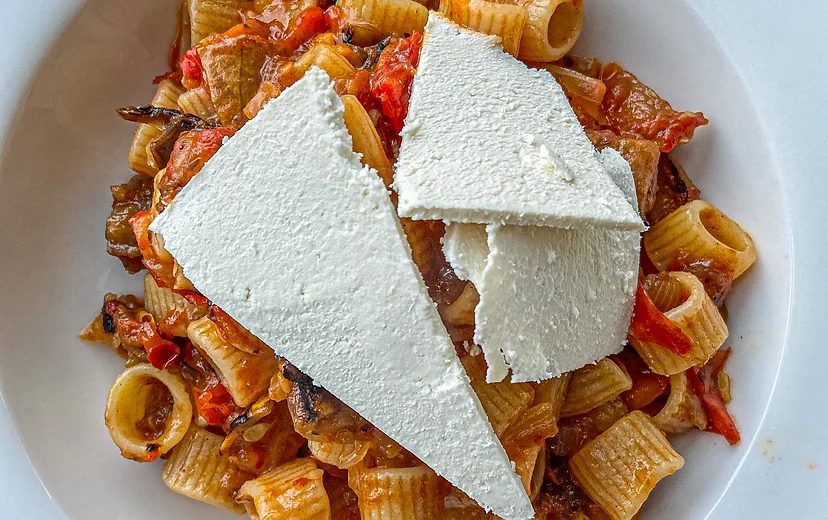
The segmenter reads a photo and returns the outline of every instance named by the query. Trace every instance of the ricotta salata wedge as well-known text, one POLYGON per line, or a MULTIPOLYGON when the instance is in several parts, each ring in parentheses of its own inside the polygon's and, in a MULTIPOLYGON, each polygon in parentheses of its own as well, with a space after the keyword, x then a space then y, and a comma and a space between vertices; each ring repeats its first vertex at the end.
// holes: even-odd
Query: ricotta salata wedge
POLYGON ((496 38, 462 29, 440 15, 432 13, 427 24, 418 69, 415 76, 396 169, 395 186, 399 195, 399 214, 406 217, 457 222, 555 226, 565 228, 599 227, 609 229, 644 230, 640 218, 607 174, 559 85, 547 71, 531 69, 502 50, 496 38))
MULTIPOLYGON (((455 271, 473 282, 480 293, 480 301, 475 310, 475 342, 481 346, 488 365, 487 380, 493 382, 503 380, 511 369, 513 382, 536 381, 555 377, 620 351, 626 339, 634 298, 640 252, 640 234, 636 231, 585 229, 572 230, 533 226, 483 225, 451 224, 446 233, 444 250, 455 271), (481 235, 485 231, 488 247, 480 247, 481 235), (486 264, 481 277, 477 266, 486 264)), ((615 150, 606 149, 599 156, 633 207, 637 208, 634 182, 629 165, 615 150)))
POLYGON ((315 68, 263 109, 218 151, 151 226, 198 290, 305 373, 487 509, 507 520, 528 520, 534 516, 532 505, 470 384, 414 263, 388 193, 376 172, 361 166, 343 121, 343 105, 324 72, 315 68))

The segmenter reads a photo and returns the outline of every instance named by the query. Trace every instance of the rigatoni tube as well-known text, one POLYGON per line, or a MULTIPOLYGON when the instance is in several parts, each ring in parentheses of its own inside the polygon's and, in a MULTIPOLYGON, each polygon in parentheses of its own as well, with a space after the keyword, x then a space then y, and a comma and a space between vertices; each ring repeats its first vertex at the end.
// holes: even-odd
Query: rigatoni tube
POLYGON ((616 422, 613 426, 586 445, 570 459, 569 466, 580 487, 614 520, 628 520, 632 519, 658 482, 683 467, 683 459, 671 446, 662 432, 658 430, 647 415, 639 411, 635 411, 616 422))
POLYGON ((517 57, 521 44, 521 40, 529 15, 525 7, 511 3, 502 3, 485 0, 440 0, 440 12, 453 22, 478 32, 499 37, 505 52, 517 57))
POLYGON ((426 465, 409 468, 379 468, 358 470, 354 479, 351 474, 354 470, 349 470, 349 483, 353 483, 354 490, 358 496, 358 503, 362 520, 431 520, 444 518, 444 496, 440 489, 438 476, 426 465))
POLYGON ((244 507, 235 501, 235 493, 244 482, 253 477, 232 466, 228 457, 221 455, 219 450, 223 437, 194 426, 193 425, 182 440, 175 448, 163 468, 162 476, 166 485, 174 492, 238 514, 244 513, 244 507))
POLYGON ((582 0, 528 0, 520 3, 528 10, 528 19, 522 35, 518 57, 522 60, 541 62, 551 62, 561 58, 570 51, 579 37, 584 24, 584 15, 583 4, 582 0))
POLYGON ((740 226, 711 204, 697 199, 682 206, 657 223, 643 235, 643 244, 649 258, 660 271, 680 270, 686 266, 696 264, 706 265, 735 279, 745 272, 755 261, 757 257, 756 249, 752 238, 740 226))
POLYGON ((219 328, 210 318, 206 316, 189 324, 187 334, 192 343, 202 351, 208 359, 237 405, 245 407, 251 404, 258 398, 267 392, 271 379, 279 367, 279 363, 275 357, 269 353, 258 355, 245 352, 224 339, 219 328))
POLYGON ((106 404, 105 423, 114 442, 120 449, 123 457, 142 462, 151 461, 168 452, 179 443, 186 433, 191 423, 193 412, 189 394, 181 376, 167 371, 158 369, 149 364, 141 363, 126 369, 116 380, 110 390, 106 404))
POLYGON ((428 18, 428 9, 424 6, 411 0, 339 0, 336 4, 344 10, 353 32, 352 40, 354 44, 364 46, 373 45, 388 36, 402 37, 417 32, 422 33, 428 18))
POLYGON ((304 458, 280 466, 242 485, 239 491, 237 500, 244 505, 253 520, 330 520, 330 502, 322 480, 324 473, 311 459, 304 458))
POLYGON ((702 403, 689 384, 685 372, 670 376, 670 389, 668 399, 665 405, 652 419, 658 428, 667 433, 681 433, 694 427, 702 430, 706 428, 708 419, 702 403))
POLYGON ((692 348, 687 356, 680 356, 658 344, 645 341, 640 341, 631 335, 628 340, 654 372, 664 375, 674 375, 691 367, 703 365, 725 341, 728 335, 728 329, 720 313, 706 292, 704 286, 693 274, 677 271, 648 276, 644 282, 644 288, 654 305, 670 320, 683 330, 692 342, 692 348))
POLYGON ((583 414, 611 400, 632 387, 632 380, 628 374, 609 358, 605 358, 592 365, 588 365, 575 371, 572 377, 561 412, 561 417, 566 417, 583 414))

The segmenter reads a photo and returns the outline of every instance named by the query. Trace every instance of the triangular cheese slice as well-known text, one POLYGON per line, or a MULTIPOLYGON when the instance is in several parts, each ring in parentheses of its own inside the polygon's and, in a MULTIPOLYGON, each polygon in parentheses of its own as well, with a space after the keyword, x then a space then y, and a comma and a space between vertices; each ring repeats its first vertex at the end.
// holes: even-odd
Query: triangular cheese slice
POLYGON ((399 195, 399 214, 405 217, 462 222, 552 226, 566 228, 598 227, 608 229, 643 230, 641 219, 606 173, 560 86, 547 71, 531 69, 503 51, 494 38, 460 28, 439 15, 432 13, 427 24, 418 69, 415 76, 396 169, 395 186, 399 195))
MULTIPOLYGON (((640 252, 640 234, 636 231, 620 231, 593 229, 573 230, 533 226, 450 224, 444 242, 445 256, 461 277, 466 277, 474 283, 482 297, 475 311, 475 340, 482 348, 488 365, 487 380, 493 382, 503 380, 511 367, 513 382, 537 381, 550 378, 581 367, 621 350, 625 342, 632 311, 640 252), (484 232, 487 239, 486 248, 480 244, 484 232), (486 267, 480 272, 481 262, 486 267)), ((599 156, 633 207, 637 208, 634 182, 629 165, 615 150, 606 149, 599 156)))
POLYGON ((532 505, 471 387, 414 263, 387 191, 375 172, 361 166, 343 121, 343 106, 324 72, 315 68, 266 107, 218 151, 151 226, 198 290, 305 373, 487 509, 508 520, 525 520, 533 517, 532 505))

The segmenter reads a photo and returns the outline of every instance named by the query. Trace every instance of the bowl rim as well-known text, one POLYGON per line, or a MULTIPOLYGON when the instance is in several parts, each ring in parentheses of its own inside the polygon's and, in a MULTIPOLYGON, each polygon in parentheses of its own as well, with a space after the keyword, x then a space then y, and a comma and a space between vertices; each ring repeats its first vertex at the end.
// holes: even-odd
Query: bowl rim
MULTIPOLYGON (((828 394, 828 378, 821 376, 820 366, 828 361, 828 354, 821 350, 824 339, 820 333, 821 299, 828 288, 828 265, 820 261, 828 255, 828 245, 821 221, 828 219, 828 202, 819 197, 828 181, 821 173, 824 161, 821 145, 828 140, 828 131, 818 123, 828 119, 828 105, 811 102, 820 98, 819 81, 804 82, 802 70, 828 71, 828 54, 819 51, 828 47, 828 35, 802 21, 828 18, 828 4, 800 2, 779 10, 747 2, 720 3, 715 0, 694 0, 691 6, 710 29, 749 88, 753 103, 761 109, 758 117, 773 148, 770 153, 785 175, 784 196, 792 225, 790 238, 791 278, 787 338, 771 399, 764 411, 763 421, 746 455, 708 518, 746 517, 751 513, 757 518, 775 518, 783 513, 811 519, 828 510, 828 477, 819 465, 828 461, 828 415, 812 412, 808 398, 828 394), (788 37, 768 39, 765 35, 782 33, 788 37)), ((33 0, 23 3, 12 0, 0 0, 0 6, 9 19, 27 20, 37 14, 39 31, 8 31, 0 36, 4 51, 0 55, 0 92, 6 93, 6 103, 0 105, 0 163, 8 133, 19 116, 18 108, 31 86, 32 78, 55 40, 83 6, 84 0, 33 0)), ((66 518, 42 486, 20 444, 5 405, 0 394, 0 460, 4 461, 0 476, 0 507, 15 518, 66 518)))

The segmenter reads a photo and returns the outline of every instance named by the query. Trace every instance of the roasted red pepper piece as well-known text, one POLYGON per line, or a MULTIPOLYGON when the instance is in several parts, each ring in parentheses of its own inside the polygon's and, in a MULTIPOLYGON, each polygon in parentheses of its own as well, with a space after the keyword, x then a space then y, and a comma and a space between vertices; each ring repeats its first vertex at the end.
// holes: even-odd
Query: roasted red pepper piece
POLYGON ((156 208, 160 213, 171 202, 177 194, 201 169, 204 165, 218 150, 222 145, 225 138, 233 137, 236 130, 227 126, 199 131, 190 131, 181 133, 173 148, 166 168, 158 182, 159 198, 156 208))
POLYGON ((209 300, 205 297, 197 292, 186 290, 175 290, 179 294, 192 305, 196 306, 209 305, 209 300))
POLYGON ((423 36, 417 32, 410 36, 388 45, 382 52, 377 63, 376 69, 371 79, 371 87, 373 96, 378 100, 382 108, 382 112, 390 119, 394 129, 398 134, 402 129, 408 108, 412 81, 418 65, 423 36))
POLYGON ((155 368, 164 369, 176 365, 178 356, 180 352, 179 347, 170 341, 161 338, 156 330, 155 333, 148 337, 143 345, 147 353, 148 359, 155 368))
POLYGON ((175 277, 173 273, 174 263, 161 258, 151 244, 149 233, 149 227, 153 219, 152 214, 148 210, 135 213, 129 220, 129 224, 132 226, 138 246, 142 256, 142 262, 159 287, 172 287, 175 277))
POLYGON ((643 286, 639 283, 636 293, 633 315, 630 327, 630 334, 639 341, 657 344, 679 355, 684 356, 688 354, 692 348, 692 339, 679 327, 667 318, 655 305, 646 293, 643 286))
POLYGON ((209 425, 223 427, 229 418, 237 408, 229 392, 219 379, 207 361, 194 345, 188 343, 184 348, 184 362, 195 371, 195 379, 190 381, 196 404, 197 412, 209 425))
POLYGON ((685 143, 691 139, 696 128, 709 122, 701 112, 679 112, 673 109, 670 104, 630 73, 614 63, 607 63, 602 66, 599 79, 606 85, 606 92, 603 99, 602 109, 608 120, 608 127, 620 135, 633 135, 657 142, 662 152, 670 152, 675 146, 685 143))
POLYGON ((323 9, 319 7, 309 7, 301 12, 296 19, 295 25, 282 40, 285 49, 279 49, 286 53, 294 51, 317 34, 328 32, 331 26, 331 20, 323 9))
POLYGON ((134 317, 123 304, 117 300, 109 300, 104 305, 104 312, 114 320, 118 336, 123 343, 135 346, 141 346, 146 350, 148 359, 155 368, 164 369, 176 365, 180 351, 178 346, 172 342, 161 337, 154 321, 148 313, 143 312, 134 317))
POLYGON ((232 413, 234 405, 232 398, 226 388, 222 384, 217 382, 213 387, 203 390, 193 387, 193 391, 196 403, 198 413, 209 425, 221 427, 232 413))
POLYGON ((720 350, 701 368, 695 367, 688 369, 686 374, 693 390, 700 399, 709 419, 707 431, 720 434, 732 445, 740 442, 740 435, 737 427, 727 408, 718 386, 718 377, 724 368, 731 352, 731 348, 720 350))
POLYGON ((185 87, 189 89, 197 88, 202 84, 203 78, 203 69, 197 46, 193 46, 183 55, 179 61, 179 65, 183 75, 182 82, 185 87))
POLYGON ((629 410, 640 410, 651 404, 663 394, 669 385, 669 378, 665 376, 654 373, 635 351, 628 346, 625 350, 613 357, 613 361, 621 365, 632 379, 633 385, 631 389, 622 393, 621 397, 629 410))

